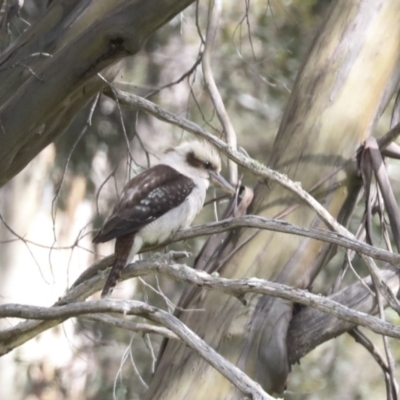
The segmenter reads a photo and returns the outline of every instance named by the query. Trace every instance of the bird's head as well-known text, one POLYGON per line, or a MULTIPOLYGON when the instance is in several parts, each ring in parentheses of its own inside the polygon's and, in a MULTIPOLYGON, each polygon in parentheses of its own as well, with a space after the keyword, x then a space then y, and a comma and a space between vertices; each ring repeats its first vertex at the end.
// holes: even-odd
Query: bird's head
POLYGON ((167 164, 177 170, 182 174, 192 178, 198 184, 200 183, 205 185, 206 190, 211 184, 229 193, 235 193, 234 188, 220 175, 221 167, 221 158, 216 148, 206 141, 189 141, 182 143, 178 146, 167 151, 161 160, 161 163, 167 164))

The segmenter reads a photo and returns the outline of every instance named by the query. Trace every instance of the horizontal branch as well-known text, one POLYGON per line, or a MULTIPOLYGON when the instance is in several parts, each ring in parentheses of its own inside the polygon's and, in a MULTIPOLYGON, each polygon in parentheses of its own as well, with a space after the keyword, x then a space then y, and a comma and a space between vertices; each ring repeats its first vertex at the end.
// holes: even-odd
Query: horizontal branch
POLYGON ((51 307, 51 308, 13 304, 0 306, 0 316, 16 316, 22 318, 39 319, 43 320, 52 319, 64 319, 88 314, 112 312, 124 315, 133 315, 143 317, 166 327, 174 333, 187 345, 191 348, 215 368, 244 394, 255 400, 273 400, 273 398, 263 391, 260 385, 251 379, 237 367, 223 357, 207 344, 176 317, 162 310, 139 301, 129 300, 104 300, 74 303, 63 306, 51 307))
MULTIPOLYGON (((289 325, 287 342, 288 350, 288 360, 291 365, 297 362, 304 356, 319 345, 353 329, 355 325, 314 308, 302 307, 294 316, 289 325)), ((365 287, 374 288, 370 276, 359 282, 349 286, 330 296, 330 299, 335 301, 348 307, 365 313, 373 315, 377 313, 377 306, 376 299, 365 287)), ((135 332, 159 334, 169 339, 178 340, 180 339, 169 330, 163 327, 146 324, 139 324, 106 315, 91 315, 83 317, 85 318, 101 322, 135 332)), ((400 270, 392 267, 386 267, 381 270, 382 276, 394 293, 398 293, 400 288, 400 270)))
MULTIPOLYGON (((302 228, 283 221, 273 220, 257 216, 243 216, 245 217, 234 218, 194 227, 178 232, 171 237, 167 244, 173 242, 198 236, 212 234, 242 227, 251 227, 259 229, 266 229, 310 237, 342 246, 393 264, 398 265, 399 255, 391 253, 385 250, 376 248, 354 239, 350 239, 333 232, 313 229, 302 228)), ((112 264, 113 256, 109 256, 89 267, 77 280, 65 296, 61 298, 58 304, 63 304, 84 299, 100 289, 103 284, 103 279, 98 276, 99 272, 106 269, 112 264)), ((41 322, 31 321, 24 322, 0 332, 0 355, 4 354, 42 332, 62 322, 62 320, 41 322)), ((153 258, 144 262, 147 265, 153 263, 167 263, 185 256, 185 253, 171 253, 160 258, 153 258)), ((128 270, 124 272, 125 279, 138 275, 138 271, 128 276, 128 270)))
MULTIPOLYGON (((54 320, 38 321, 30 320, 19 323, 13 326, 0 331, 0 357, 7 353, 43 332, 62 323, 65 319, 52 319, 54 320)), ((104 285, 107 275, 101 273, 97 275, 93 273, 91 277, 85 280, 82 280, 83 273, 79 279, 83 281, 78 285, 73 285, 64 296, 62 296, 54 306, 62 305, 74 302, 82 301, 101 289, 104 285)), ((142 267, 154 263, 160 263, 164 264, 181 258, 188 253, 178 252, 170 252, 170 253, 157 257, 142 261, 138 261, 133 265, 142 267)), ((111 265, 114 256, 109 256, 93 265, 101 269, 111 265)), ((120 280, 125 280, 139 275, 131 272, 128 276, 130 268, 126 268, 120 280)))
POLYGON ((104 314, 87 314, 80 317, 86 320, 90 320, 92 321, 99 322, 119 328, 142 334, 158 334, 163 336, 169 339, 176 340, 180 340, 179 337, 170 330, 162 326, 149 324, 139 323, 134 322, 130 321, 117 317, 104 314))
MULTIPOLYGON (((389 251, 372 246, 356 239, 348 238, 337 233, 325 230, 300 227, 287 222, 253 215, 248 215, 240 217, 227 219, 206 224, 191 227, 177 232, 170 237, 167 241, 156 246, 145 247, 141 252, 146 252, 164 247, 169 244, 205 235, 210 235, 245 227, 252 228, 261 229, 297 235, 312 238, 333 244, 341 246, 347 249, 353 250, 379 260, 387 262, 398 266, 400 263, 400 255, 389 251)), ((73 285, 75 286, 88 279, 110 266, 113 260, 113 256, 109 256, 85 270, 73 285)))
MULTIPOLYGON (((258 177, 275 182, 282 186, 294 194, 316 212, 316 213, 325 224, 334 231, 350 239, 356 240, 355 236, 335 219, 326 208, 305 190, 301 186, 301 182, 294 182, 285 175, 277 171, 273 170, 243 154, 227 145, 221 140, 190 120, 167 111, 153 103, 138 96, 116 89, 110 95, 117 96, 118 102, 128 104, 159 119, 179 127, 208 141, 213 144, 224 154, 231 160, 235 161, 239 165, 248 170, 258 177)), ((393 309, 400 313, 400 303, 384 282, 379 278, 379 271, 374 261, 371 257, 361 254, 362 259, 366 265, 377 287, 393 309)))
MULTIPOLYGON (((400 327, 382 321, 365 313, 353 310, 321 295, 316 295, 304 290, 293 288, 289 286, 256 278, 228 279, 214 276, 202 271, 198 271, 183 265, 174 264, 166 265, 160 265, 145 267, 140 272, 140 275, 156 272, 183 282, 194 285, 203 287, 207 289, 217 290, 238 297, 241 301, 246 293, 256 293, 281 298, 310 307, 315 308, 352 324, 364 326, 377 333, 383 334, 391 337, 400 338, 400 327)), ((1 305, 0 307, 0 317, 1 315, 1 305)), ((139 273, 136 269, 135 273, 139 273)))
MULTIPOLYGON (((131 264, 124 269, 122 276, 122 280, 154 273, 158 273, 189 284, 203 287, 207 289, 220 291, 243 300, 246 293, 255 293, 277 297, 317 309, 352 324, 364 326, 377 333, 383 334, 391 337, 400 338, 400 328, 392 324, 380 320, 365 313, 354 310, 326 297, 313 294, 307 291, 290 287, 285 285, 256 278, 228 279, 214 276, 202 271, 195 270, 184 265, 169 264, 165 261, 169 259, 165 256, 155 260, 131 264)), ((105 276, 101 275, 94 277, 74 288, 63 299, 71 301, 78 298, 86 297, 100 289, 104 283, 105 276)), ((48 308, 48 313, 42 318, 36 314, 32 315, 27 313, 16 313, 17 309, 7 304, 0 306, 0 317, 12 317, 36 319, 56 319, 64 318, 59 309, 60 306, 48 308)), ((0 332, 0 340, 5 338, 5 332, 0 332)), ((12 328, 8 328, 8 336, 12 336, 12 328)), ((173 259, 172 252, 169 258, 173 259)))
MULTIPOLYGON (((122 276, 122 280, 153 273, 159 273, 193 285, 202 286, 207 289, 216 290, 238 297, 243 303, 245 294, 251 292, 279 297, 316 308, 313 310, 304 308, 295 316, 289 330, 289 359, 292 363, 320 343, 333 337, 356 325, 362 325, 378 333, 400 338, 400 328, 365 314, 375 307, 375 300, 360 282, 334 295, 333 299, 337 301, 279 284, 253 278, 249 279, 230 280, 211 275, 182 265, 167 264, 175 259, 181 258, 185 253, 176 253, 172 252, 160 257, 131 264, 125 269, 122 276), (355 311, 337 302, 343 301, 352 307, 357 307, 365 312, 355 311), (351 290, 352 296, 348 295, 351 290), (291 344, 295 344, 295 349, 291 344)), ((21 344, 20 336, 25 339, 36 336, 39 332, 63 322, 66 318, 80 316, 107 323, 137 332, 158 333, 172 339, 178 338, 194 349, 216 368, 229 369, 225 364, 216 365, 217 362, 212 352, 212 362, 206 357, 210 355, 210 350, 205 343, 198 343, 196 335, 178 320, 174 328, 162 319, 151 318, 153 307, 143 309, 141 303, 123 302, 90 302, 61 305, 66 302, 80 301, 104 286, 106 274, 100 274, 74 287, 54 306, 49 308, 15 305, 11 304, 0 306, 0 317, 15 317, 32 319, 16 326, 0 333, 0 355, 21 344), (93 314, 98 312, 103 313, 109 311, 117 312, 127 315, 139 315, 164 326, 151 326, 147 324, 140 324, 105 315, 93 314), (31 321, 35 318, 42 319, 42 321, 31 321), (24 332, 23 328, 28 326, 29 330, 24 332)), ((396 269, 382 271, 382 276, 392 284, 392 290, 399 292, 399 279, 393 279, 394 275, 400 272, 396 269)), ((240 381, 247 387, 246 380, 250 377, 240 381)), ((169 314, 156 310, 169 317, 174 318, 169 314)), ((233 374, 229 379, 235 379, 233 374)))
POLYGON ((244 227, 261 229, 291 234, 313 238, 322 241, 341 246, 382 261, 388 262, 394 265, 400 265, 400 254, 390 252, 386 250, 371 246, 359 240, 347 237, 335 232, 325 230, 300 227, 281 220, 271 219, 254 215, 247 215, 242 217, 232 218, 193 227, 177 232, 170 238, 166 244, 204 235, 209 235, 235 229, 244 227))

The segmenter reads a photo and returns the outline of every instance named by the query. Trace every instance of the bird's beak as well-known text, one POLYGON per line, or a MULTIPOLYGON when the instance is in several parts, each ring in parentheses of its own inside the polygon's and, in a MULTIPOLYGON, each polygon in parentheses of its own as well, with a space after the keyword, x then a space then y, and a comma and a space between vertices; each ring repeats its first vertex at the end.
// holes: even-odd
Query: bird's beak
POLYGON ((219 174, 213 171, 208 171, 210 176, 210 180, 213 185, 219 188, 228 193, 233 194, 236 192, 234 188, 219 174))

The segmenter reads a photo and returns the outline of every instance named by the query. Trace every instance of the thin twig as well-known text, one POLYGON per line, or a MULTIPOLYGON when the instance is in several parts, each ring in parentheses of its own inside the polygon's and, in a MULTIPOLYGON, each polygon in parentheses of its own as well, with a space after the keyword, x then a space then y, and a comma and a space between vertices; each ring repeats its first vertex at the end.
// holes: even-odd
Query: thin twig
MULTIPOLYGON (((114 97, 116 102, 119 114, 121 126, 123 133, 124 138, 126 142, 126 146, 127 152, 132 160, 134 160, 130 150, 130 142, 127 133, 124 120, 123 118, 122 111, 120 105, 120 103, 117 97, 114 97)), ((98 77, 107 84, 111 91, 113 92, 116 90, 112 84, 104 77, 99 73, 98 72, 98 77)))
POLYGON ((360 276, 357 272, 353 266, 351 257, 350 256, 348 251, 346 251, 346 257, 348 265, 356 277, 364 286, 370 293, 373 296, 375 296, 375 293, 368 287, 360 276))
POLYGON ((7 230, 19 240, 23 242, 31 256, 35 263, 38 268, 40 274, 45 283, 48 285, 50 284, 45 277, 43 273, 42 269, 40 265, 29 246, 30 241, 29 241, 20 235, 15 231, 11 228, 11 227, 4 219, 1 213, 0 214, 0 221, 3 223, 7 230))
POLYGON ((394 126, 394 127, 381 137, 376 141, 378 141, 379 149, 382 150, 384 149, 397 138, 400 134, 400 123, 394 126))
MULTIPOLYGON (((227 112, 223 101, 215 82, 211 66, 211 62, 212 50, 217 31, 219 18, 222 8, 222 4, 221 0, 209 0, 209 6, 208 23, 206 35, 205 47, 202 61, 202 65, 205 83, 218 117, 224 130, 226 141, 229 147, 235 150, 237 149, 237 137, 232 123, 227 112)), ((238 179, 238 165, 231 160, 228 161, 229 177, 230 183, 236 186, 238 179)))
POLYGON ((155 354, 153 346, 151 342, 150 336, 147 334, 143 334, 143 336, 142 337, 146 347, 149 351, 151 356, 152 361, 152 365, 151 370, 154 375, 156 363, 157 362, 157 358, 155 354))
POLYGON ((130 321, 117 317, 107 315, 97 314, 88 314, 80 318, 103 323, 108 325, 138 333, 146 334, 158 334, 163 336, 169 339, 176 340, 180 340, 175 334, 168 329, 162 326, 146 324, 142 323, 138 323, 130 321))
POLYGON ((146 390, 148 390, 149 386, 148 385, 144 380, 139 371, 134 360, 133 354, 132 351, 132 345, 135 334, 134 336, 133 334, 129 345, 129 354, 132 366, 135 373, 138 377, 139 380, 146 390))
MULTIPOLYGON (((388 400, 397 400, 398 396, 398 385, 395 376, 395 365, 393 356, 388 342, 388 338, 384 335, 381 336, 383 341, 388 368, 388 373, 389 383, 387 386, 388 391, 387 392, 388 400)), ((385 318, 383 302, 382 295, 376 282, 372 276, 373 285, 374 284, 378 307, 379 316, 382 321, 385 322, 385 318)))
POLYGON ((374 344, 370 341, 366 335, 361 332, 359 328, 355 327, 353 330, 349 331, 349 335, 353 337, 354 338, 356 342, 360 343, 363 347, 365 347, 375 360, 381 368, 384 374, 388 373, 389 372, 388 367, 385 361, 379 351, 374 344))
POLYGON ((82 138, 86 132, 88 128, 92 125, 92 118, 100 97, 100 93, 97 93, 92 104, 90 109, 89 114, 84 127, 78 137, 73 144, 66 161, 61 177, 61 181, 57 189, 54 197, 52 201, 52 207, 51 212, 53 227, 54 245, 57 240, 55 230, 55 221, 56 217, 57 205, 59 197, 63 184, 68 166, 74 151, 79 142, 82 138))
POLYGON ((169 88, 180 83, 185 79, 190 77, 196 70, 202 61, 203 53, 200 51, 195 62, 191 68, 184 73, 177 79, 154 90, 144 97, 149 98, 153 96, 163 90, 167 88, 169 88))
POLYGON ((393 387, 392 380, 390 376, 390 372, 388 367, 382 356, 379 351, 374 344, 370 341, 366 335, 364 335, 357 327, 350 331, 349 330, 349 335, 353 337, 357 343, 360 343, 371 355, 375 360, 382 370, 384 377, 386 388, 387 395, 387 399, 392 399, 393 387))

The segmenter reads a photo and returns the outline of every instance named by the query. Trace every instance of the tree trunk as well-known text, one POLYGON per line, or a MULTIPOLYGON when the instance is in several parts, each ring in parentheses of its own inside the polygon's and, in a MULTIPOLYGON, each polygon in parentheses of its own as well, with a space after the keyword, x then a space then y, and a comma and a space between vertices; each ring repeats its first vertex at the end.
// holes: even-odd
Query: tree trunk
POLYGON ((107 84, 98 76, 101 71, 106 79, 112 79, 118 70, 114 65, 123 58, 137 53, 149 35, 167 22, 193 2, 193 0, 57 0, 52 2, 49 8, 39 21, 18 38, 0 58, 0 80, 2 89, 0 95, 0 188, 23 168, 45 147, 65 131, 76 113, 98 92, 107 84))
MULTIPOLYGON (((326 19, 317 33, 310 52, 298 76, 275 142, 269 166, 284 173, 310 191, 341 223, 345 224, 353 208, 361 183, 358 177, 354 155, 357 149, 374 130, 378 119, 395 91, 399 82, 400 30, 398 19, 400 4, 391 0, 357 1, 333 1, 326 19)), ((184 308, 205 310, 180 313, 180 319, 221 354, 256 380, 269 392, 281 392, 284 388, 289 368, 287 359, 286 338, 288 327, 292 317, 292 305, 285 301, 257 295, 246 295, 246 306, 235 298, 215 292, 210 292, 195 288, 185 294, 184 308)), ((229 237, 223 248, 219 248, 217 260, 207 260, 225 278, 257 277, 276 281, 300 288, 308 288, 319 271, 334 254, 332 247, 316 241, 272 232, 243 229, 229 237)), ((181 343, 169 341, 163 350, 147 399, 205 399, 209 400, 238 399, 243 397, 225 378, 181 343)), ((296 197, 277 184, 258 184, 250 212, 272 218, 281 217, 291 223, 307 227, 324 227, 311 209, 300 203, 296 197)))

